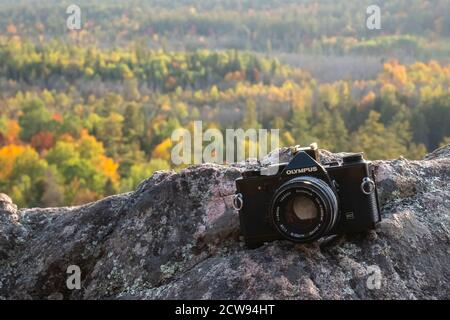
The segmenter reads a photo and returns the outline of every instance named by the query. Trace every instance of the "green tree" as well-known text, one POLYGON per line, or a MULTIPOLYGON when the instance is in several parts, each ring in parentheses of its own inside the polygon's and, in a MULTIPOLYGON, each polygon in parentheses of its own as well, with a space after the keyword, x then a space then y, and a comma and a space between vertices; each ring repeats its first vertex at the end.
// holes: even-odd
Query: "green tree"
POLYGON ((305 110, 294 110, 293 114, 289 123, 290 128, 291 126, 291 132, 296 144, 303 146, 309 146, 315 139, 311 134, 311 118, 305 110))
POLYGON ((138 138, 143 137, 144 131, 144 125, 143 116, 141 112, 140 105, 136 103, 129 103, 126 107, 124 117, 123 135, 127 140, 130 143, 134 141, 138 138))
POLYGON ((50 113, 45 107, 44 103, 39 99, 36 98, 27 102, 22 108, 23 113, 19 118, 19 124, 22 129, 20 135, 21 138, 25 141, 30 141, 33 136, 39 132, 45 131, 49 131, 52 127, 52 118, 50 113))
POLYGON ((324 111, 319 114, 317 121, 311 130, 311 135, 317 139, 320 146, 325 149, 336 152, 342 151, 347 149, 349 142, 349 137, 347 129, 341 115, 336 109, 332 111, 324 111))
POLYGON ((371 111, 365 122, 352 136, 352 140, 351 149, 356 152, 363 151, 368 159, 387 159, 396 158, 401 155, 406 155, 407 148, 397 136, 395 132, 386 128, 380 121, 380 114, 375 111, 371 111))
POLYGON ((14 198, 16 203, 20 206, 39 206, 45 190, 44 182, 48 165, 46 161, 41 159, 40 158, 36 151, 31 148, 27 148, 15 161, 9 183, 10 188, 14 191, 12 195, 14 198))
POLYGON ((259 129, 261 126, 258 121, 257 107, 255 101, 252 99, 248 99, 246 102, 245 114, 243 120, 242 125, 243 129, 259 129))
POLYGON ((121 189, 124 192, 135 189, 140 182, 149 177, 156 171, 161 170, 167 170, 171 168, 168 162, 162 159, 153 159, 146 163, 138 163, 132 166, 129 173, 126 178, 122 180, 121 189))
POLYGON ((422 158, 426 153, 426 149, 425 145, 413 143, 413 135, 410 124, 409 119, 409 115, 408 111, 405 106, 402 106, 397 112, 388 128, 392 135, 395 136, 398 143, 403 149, 399 148, 398 152, 408 158, 413 159, 418 159, 422 158))

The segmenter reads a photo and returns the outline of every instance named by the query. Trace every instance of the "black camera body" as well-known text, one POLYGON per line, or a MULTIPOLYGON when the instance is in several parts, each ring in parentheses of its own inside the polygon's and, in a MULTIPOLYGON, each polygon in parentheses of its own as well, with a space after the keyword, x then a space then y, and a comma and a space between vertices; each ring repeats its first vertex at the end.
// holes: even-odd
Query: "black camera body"
POLYGON ((239 212, 241 234, 242 234, 248 247, 257 247, 265 242, 284 239, 299 243, 310 242, 329 235, 359 232, 374 228, 376 223, 381 220, 373 167, 371 162, 365 161, 361 153, 346 155, 341 162, 333 162, 320 165, 317 145, 313 144, 308 148, 298 149, 293 159, 288 163, 277 164, 265 169, 243 171, 242 177, 236 180, 237 191, 234 200, 234 206, 239 212))

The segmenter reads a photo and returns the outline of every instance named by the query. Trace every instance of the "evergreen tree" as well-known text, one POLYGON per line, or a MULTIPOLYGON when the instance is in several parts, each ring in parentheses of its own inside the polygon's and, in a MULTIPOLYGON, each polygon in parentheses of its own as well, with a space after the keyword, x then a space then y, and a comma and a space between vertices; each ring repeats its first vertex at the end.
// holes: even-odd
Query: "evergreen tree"
POLYGON ((303 146, 307 146, 314 142, 314 138, 311 134, 311 119, 305 111, 298 110, 293 112, 291 119, 292 120, 288 122, 291 129, 292 137, 296 144, 303 146))
POLYGON ((337 152, 341 151, 346 150, 349 143, 348 132, 342 117, 336 109, 332 111, 325 111, 320 113, 317 120, 316 124, 312 127, 311 132, 312 136, 318 140, 320 146, 325 149, 337 152))
POLYGON ((399 123, 393 124, 391 128, 386 128, 380 121, 380 114, 375 111, 371 111, 365 122, 352 136, 352 145, 353 151, 364 151, 367 159, 390 159, 399 157, 401 155, 407 156, 408 148, 401 136, 400 138, 396 129, 403 125, 399 123))
POLYGON ((245 129, 258 129, 261 127, 258 121, 258 117, 256 104, 254 100, 252 99, 248 99, 246 103, 245 114, 242 123, 242 127, 245 129))

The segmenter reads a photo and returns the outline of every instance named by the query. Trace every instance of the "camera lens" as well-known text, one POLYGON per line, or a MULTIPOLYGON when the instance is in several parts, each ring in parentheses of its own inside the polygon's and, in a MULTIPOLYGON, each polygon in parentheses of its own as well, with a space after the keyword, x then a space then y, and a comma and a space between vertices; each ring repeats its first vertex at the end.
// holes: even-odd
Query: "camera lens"
POLYGON ((292 217, 297 219, 299 223, 309 223, 314 220, 319 216, 319 212, 313 200, 301 195, 296 195, 293 199, 289 201, 287 211, 292 217))
POLYGON ((337 199, 335 194, 328 184, 322 180, 312 177, 305 176, 293 179, 281 186, 275 193, 272 203, 272 216, 274 225, 280 234, 285 238, 295 242, 308 242, 319 238, 327 233, 332 228, 336 221, 337 217, 337 199))

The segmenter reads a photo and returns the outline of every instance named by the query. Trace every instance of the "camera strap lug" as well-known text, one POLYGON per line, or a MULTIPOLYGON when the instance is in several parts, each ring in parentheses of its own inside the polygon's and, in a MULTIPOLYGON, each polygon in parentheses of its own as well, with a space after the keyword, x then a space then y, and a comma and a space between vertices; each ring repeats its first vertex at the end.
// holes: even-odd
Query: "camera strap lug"
POLYGON ((240 193, 238 193, 234 195, 233 200, 233 205, 234 209, 238 211, 242 209, 243 205, 243 195, 240 193))
POLYGON ((375 182, 371 179, 369 177, 365 177, 362 182, 361 185, 361 189, 364 194, 369 195, 375 191, 375 182))

